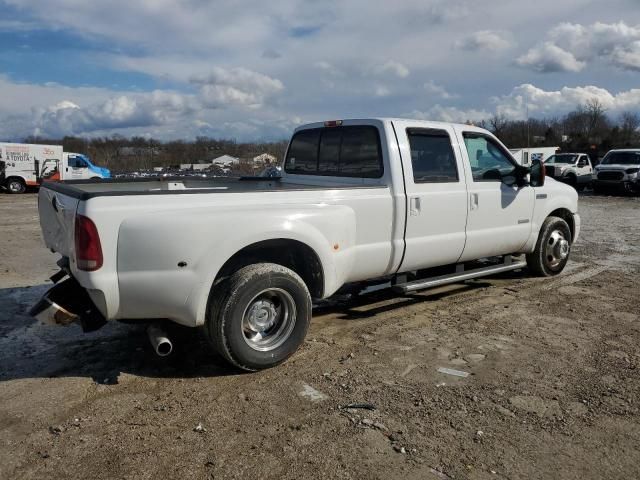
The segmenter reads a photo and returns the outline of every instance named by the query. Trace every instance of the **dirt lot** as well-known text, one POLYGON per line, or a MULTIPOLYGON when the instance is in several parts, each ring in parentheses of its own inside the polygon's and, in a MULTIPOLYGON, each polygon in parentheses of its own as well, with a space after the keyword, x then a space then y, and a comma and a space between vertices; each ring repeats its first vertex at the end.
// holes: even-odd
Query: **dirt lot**
POLYGON ((380 293, 316 309, 308 341, 294 358, 279 368, 255 374, 237 374, 214 359, 196 331, 177 332, 178 352, 167 360, 154 356, 142 327, 116 324, 85 336, 78 327, 59 328, 37 325, 24 311, 45 291, 57 259, 41 245, 34 194, 20 196, 0 196, 0 478, 132 478, 399 478, 408 479, 557 478, 640 478, 640 281, 640 198, 582 197, 583 232, 565 272, 553 280, 533 279, 523 272, 404 297, 380 293), (338 408, 353 402, 373 403, 375 410, 338 408), (471 373, 465 378, 439 373, 440 366, 471 373))

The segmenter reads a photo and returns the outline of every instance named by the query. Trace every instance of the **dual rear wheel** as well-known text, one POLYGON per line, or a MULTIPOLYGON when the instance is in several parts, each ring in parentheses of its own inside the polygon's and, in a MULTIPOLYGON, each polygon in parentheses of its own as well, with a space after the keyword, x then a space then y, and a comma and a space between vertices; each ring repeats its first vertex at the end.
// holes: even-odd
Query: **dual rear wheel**
POLYGON ((312 314, 311 296, 303 280, 294 271, 278 264, 266 263, 259 263, 243 267, 232 275, 216 285, 205 324, 206 337, 215 349, 226 361, 243 370, 252 371, 271 367, 283 362, 295 352, 303 342, 309 326, 312 314))

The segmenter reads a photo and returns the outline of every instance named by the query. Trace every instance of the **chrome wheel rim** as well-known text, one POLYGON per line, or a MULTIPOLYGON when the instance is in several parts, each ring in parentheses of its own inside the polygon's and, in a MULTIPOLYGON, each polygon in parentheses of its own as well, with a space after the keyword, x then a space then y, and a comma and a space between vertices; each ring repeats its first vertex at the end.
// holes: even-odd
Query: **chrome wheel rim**
POLYGON ((554 268, 561 264, 569 255, 570 245, 564 234, 559 230, 554 230, 549 237, 545 250, 545 257, 550 267, 554 268))
POLYGON ((295 325, 296 319, 296 307, 293 298, 287 291, 277 288, 270 288, 262 291, 253 297, 244 310, 242 322, 243 337, 248 346, 257 351, 270 351, 278 348, 288 339, 295 325))
POLYGON ((21 191, 22 190, 22 186, 19 182, 15 181, 13 181, 9 183, 9 190, 16 193, 21 191))

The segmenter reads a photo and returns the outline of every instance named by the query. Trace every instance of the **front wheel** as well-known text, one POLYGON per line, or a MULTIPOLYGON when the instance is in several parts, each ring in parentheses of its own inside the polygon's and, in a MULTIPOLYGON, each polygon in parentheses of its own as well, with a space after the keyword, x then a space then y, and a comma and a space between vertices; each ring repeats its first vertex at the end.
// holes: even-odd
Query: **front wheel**
POLYGON ((311 298, 307 287, 301 278, 293 271, 280 265, 268 263, 261 263, 244 267, 215 286, 205 325, 206 337, 218 353, 231 364, 244 370, 253 371, 272 367, 283 362, 297 350, 304 340, 312 315, 311 298))
POLYGON ((543 223, 536 245, 534 252, 526 255, 527 264, 530 270, 537 275, 547 277, 559 274, 564 268, 568 262, 571 244, 571 231, 566 221, 562 218, 550 216, 543 223))
POLYGON ((20 194, 26 192, 26 186, 24 182, 20 179, 12 178, 7 181, 6 186, 9 193, 14 194, 20 194))

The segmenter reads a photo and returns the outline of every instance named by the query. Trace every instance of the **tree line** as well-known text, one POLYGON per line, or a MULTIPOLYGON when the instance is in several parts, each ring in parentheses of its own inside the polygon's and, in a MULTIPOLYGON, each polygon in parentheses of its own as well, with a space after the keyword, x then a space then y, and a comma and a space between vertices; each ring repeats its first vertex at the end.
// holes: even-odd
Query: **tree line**
POLYGON ((592 100, 563 116, 538 119, 532 118, 528 120, 511 120, 502 115, 495 115, 483 121, 479 125, 491 131, 510 148, 553 146, 560 147, 562 151, 588 153, 595 162, 612 148, 640 148, 640 114, 628 110, 615 117, 608 115, 600 100, 592 100))
POLYGON ((66 136, 61 139, 53 139, 38 137, 26 137, 24 143, 62 145, 65 152, 81 153, 89 156, 95 164, 106 167, 115 172, 123 172, 141 170, 149 170, 154 167, 177 168, 180 164, 195 163, 208 163, 215 158, 227 154, 245 161, 263 153, 267 153, 281 159, 286 149, 287 141, 261 142, 238 142, 232 139, 215 139, 207 137, 198 137, 192 141, 179 140, 165 141, 142 137, 126 137, 117 135, 107 137, 83 138, 72 136, 66 136))
MULTIPOLYGON (((608 115, 601 102, 592 100, 563 116, 523 120, 512 120, 499 113, 477 124, 491 131, 510 148, 557 146, 563 151, 589 153, 594 161, 613 148, 640 147, 640 114, 629 111, 614 117, 608 115)), ((181 140, 163 141, 151 138, 114 135, 109 137, 84 138, 69 136, 60 139, 50 139, 38 137, 27 137, 24 143, 33 143, 62 145, 65 151, 87 154, 96 164, 107 167, 114 171, 132 171, 157 167, 172 167, 187 163, 206 163, 219 156, 226 154, 243 159, 250 159, 262 153, 269 153, 279 159, 283 158, 287 145, 287 140, 268 142, 238 142, 232 139, 217 139, 206 137, 198 137, 192 141, 181 140)))

